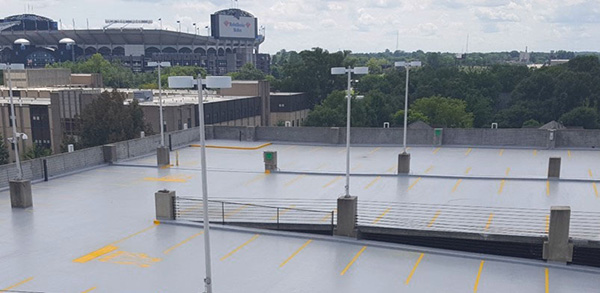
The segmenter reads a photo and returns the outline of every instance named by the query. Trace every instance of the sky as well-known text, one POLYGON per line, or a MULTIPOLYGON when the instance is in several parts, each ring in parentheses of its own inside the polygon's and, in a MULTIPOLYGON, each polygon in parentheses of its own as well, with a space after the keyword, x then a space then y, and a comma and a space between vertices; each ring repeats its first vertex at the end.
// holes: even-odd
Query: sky
POLYGON ((88 21, 90 28, 102 28, 105 19, 151 19, 155 23, 144 28, 159 28, 158 18, 162 19, 163 29, 178 30, 177 20, 181 21, 182 31, 194 32, 193 22, 201 29, 200 34, 206 35, 205 26, 210 25, 210 14, 220 10, 235 7, 245 10, 259 18, 259 26, 264 26, 266 38, 260 51, 273 54, 282 49, 298 51, 318 47, 331 51, 348 50, 359 53, 391 50, 462 53, 466 51, 471 52, 524 51, 527 46, 530 51, 568 50, 573 51, 600 51, 600 0, 257 0, 199 0, 193 1, 177 0, 0 0, 1 17, 28 12, 62 21, 63 28, 72 29, 74 20, 76 28, 86 28, 88 21))

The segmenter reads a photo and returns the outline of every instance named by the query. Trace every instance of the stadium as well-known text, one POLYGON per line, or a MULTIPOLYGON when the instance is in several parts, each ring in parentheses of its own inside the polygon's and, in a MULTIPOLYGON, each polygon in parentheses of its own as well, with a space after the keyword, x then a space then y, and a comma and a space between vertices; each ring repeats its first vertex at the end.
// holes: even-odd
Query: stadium
POLYGON ((39 15, 27 14, 10 16, 0 20, 0 63, 21 63, 30 68, 38 68, 50 63, 72 60, 83 60, 99 52, 106 60, 117 60, 134 71, 139 72, 153 70, 146 65, 150 61, 168 61, 173 65, 192 66, 200 66, 206 68, 209 74, 220 75, 237 70, 247 63, 251 63, 264 72, 269 72, 270 55, 259 53, 259 47, 265 41, 264 34, 259 32, 257 18, 245 11, 238 9, 225 9, 211 15, 210 36, 161 29, 125 28, 129 24, 151 23, 151 21, 121 20, 106 20, 109 25, 99 29, 80 29, 62 30, 56 21, 39 15), (124 24, 121 28, 110 27, 111 24, 124 24))

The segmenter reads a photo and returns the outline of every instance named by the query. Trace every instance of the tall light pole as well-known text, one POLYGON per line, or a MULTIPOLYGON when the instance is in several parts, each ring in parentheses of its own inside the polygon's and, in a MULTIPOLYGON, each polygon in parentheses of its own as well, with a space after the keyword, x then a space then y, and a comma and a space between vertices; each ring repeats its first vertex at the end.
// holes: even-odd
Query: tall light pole
POLYGON ((159 100, 159 109, 160 115, 159 113, 160 121, 160 126, 161 132, 160 130, 161 138, 161 147, 165 147, 164 130, 163 108, 162 93, 161 71, 162 66, 163 67, 171 67, 171 63, 169 62, 148 62, 147 66, 150 67, 157 67, 158 74, 158 78, 159 100))
POLYGON ((331 69, 331 75, 338 75, 347 74, 347 110, 346 143, 346 178, 345 193, 345 197, 350 197, 350 136, 351 114, 351 73, 360 74, 368 74, 368 67, 358 67, 352 68, 336 67, 331 69))
MULTIPOLYGON (((210 242, 210 227, 208 211, 208 196, 207 179, 206 154, 205 129, 203 103, 202 90, 203 81, 200 73, 197 78, 198 96, 199 129, 200 133, 201 153, 201 167, 203 206, 203 218, 205 254, 205 268, 206 276, 204 280, 205 283, 206 293, 212 293, 212 278, 211 265, 210 242)), ((231 88, 231 77, 227 76, 210 76, 205 79, 207 88, 231 88)), ((174 88, 189 88, 193 86, 193 77, 169 77, 169 87, 174 88)))
POLYGON ((178 26, 179 27, 178 32, 181 32, 181 21, 178 20, 177 22, 178 26))
POLYGON ((411 68, 421 67, 422 65, 421 61, 416 61, 406 62, 403 61, 399 62, 395 62, 395 67, 404 67, 406 70, 405 96, 404 111, 404 116, 403 139, 403 152, 399 155, 398 174, 408 174, 410 169, 410 156, 407 152, 407 135, 408 101, 409 72, 411 68))
POLYGON ((9 139, 13 146, 15 152, 15 156, 17 169, 17 180, 23 180, 23 173, 20 158, 18 144, 18 138, 27 138, 21 133, 17 133, 16 124, 16 115, 13 98, 11 69, 14 68, 24 69, 24 66, 21 64, 0 64, 0 70, 7 70, 8 78, 8 82, 10 102, 11 116, 12 130, 13 138, 9 139))
POLYGON ((193 23, 194 30, 194 34, 197 35, 197 24, 195 23, 193 23))

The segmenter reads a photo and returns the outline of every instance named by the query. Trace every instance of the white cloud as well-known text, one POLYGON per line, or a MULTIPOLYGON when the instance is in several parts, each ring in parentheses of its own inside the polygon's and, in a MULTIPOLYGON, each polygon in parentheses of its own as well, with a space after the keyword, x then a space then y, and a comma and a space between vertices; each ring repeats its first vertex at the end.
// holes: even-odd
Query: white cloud
POLYGON ((480 8, 475 11, 475 15, 481 20, 485 22, 518 22, 521 20, 520 17, 513 13, 507 12, 503 10, 499 9, 484 8, 480 8))

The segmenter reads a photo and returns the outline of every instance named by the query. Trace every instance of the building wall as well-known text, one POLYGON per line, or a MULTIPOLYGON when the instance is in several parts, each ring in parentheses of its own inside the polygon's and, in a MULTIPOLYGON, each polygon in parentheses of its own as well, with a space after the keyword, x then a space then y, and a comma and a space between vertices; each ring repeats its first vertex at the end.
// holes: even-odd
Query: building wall
MULTIPOLYGON (((30 113, 29 105, 25 104, 21 106, 17 103, 15 103, 16 121, 16 131, 19 133, 24 133, 30 138, 27 140, 19 140, 18 145, 19 151, 21 155, 25 151, 32 146, 31 116, 30 113)), ((12 147, 10 142, 6 138, 13 137, 12 124, 10 121, 10 103, 2 103, 0 106, 1 125, 0 125, 2 137, 9 152, 9 162, 15 162, 15 152, 12 147)))
POLYGON ((292 127, 303 126, 304 121, 308 115, 309 111, 307 108, 303 110, 290 112, 271 112, 270 116, 271 122, 271 126, 279 126, 277 125, 287 122, 285 121, 290 121, 292 127))
POLYGON ((4 84, 8 85, 8 78, 12 78, 11 82, 13 87, 18 88, 41 87, 59 85, 66 85, 71 84, 71 73, 70 69, 53 68, 35 69, 16 70, 12 70, 11 73, 5 72, 4 77, 4 84))
MULTIPOLYGON (((187 128, 192 128, 196 119, 196 105, 192 104, 186 104, 184 105, 163 105, 163 117, 166 127, 165 132, 181 130, 185 129, 187 123, 187 128)), ((154 104, 147 104, 141 103, 141 107, 144 113, 144 120, 151 126, 154 133, 159 134, 160 132, 160 117, 159 106, 154 104)))

